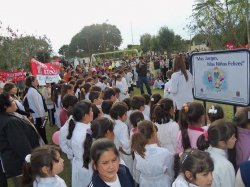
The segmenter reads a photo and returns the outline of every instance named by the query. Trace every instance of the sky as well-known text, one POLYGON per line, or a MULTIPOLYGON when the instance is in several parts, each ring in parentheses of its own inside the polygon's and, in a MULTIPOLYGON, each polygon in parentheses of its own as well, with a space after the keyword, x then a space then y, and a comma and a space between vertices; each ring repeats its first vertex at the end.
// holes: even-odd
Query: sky
POLYGON ((9 27, 18 31, 19 33, 38 36, 46 35, 50 39, 54 51, 57 52, 60 47, 65 44, 69 44, 73 36, 79 32, 85 26, 93 24, 100 24, 105 23, 115 25, 120 30, 123 41, 120 47, 121 49, 125 48, 129 44, 139 44, 140 36, 146 33, 153 35, 156 35, 161 27, 166 26, 171 29, 177 34, 186 39, 190 39, 190 35, 187 29, 183 29, 190 21, 189 17, 192 13, 192 6, 195 2, 195 0, 115 0, 45 0, 41 1, 35 0, 0 0, 0 20, 4 28, 9 27))

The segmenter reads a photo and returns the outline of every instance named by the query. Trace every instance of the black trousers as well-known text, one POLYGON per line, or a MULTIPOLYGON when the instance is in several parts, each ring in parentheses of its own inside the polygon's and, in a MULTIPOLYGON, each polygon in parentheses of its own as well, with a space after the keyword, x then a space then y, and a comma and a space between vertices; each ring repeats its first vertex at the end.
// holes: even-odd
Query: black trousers
POLYGON ((3 172, 1 160, 0 161, 0 187, 8 187, 7 180, 5 173, 3 172))
POLYGON ((45 125, 43 128, 42 124, 43 126, 43 122, 42 118, 36 118, 35 121, 35 126, 40 135, 43 140, 45 144, 49 144, 48 143, 46 136, 46 132, 45 125))

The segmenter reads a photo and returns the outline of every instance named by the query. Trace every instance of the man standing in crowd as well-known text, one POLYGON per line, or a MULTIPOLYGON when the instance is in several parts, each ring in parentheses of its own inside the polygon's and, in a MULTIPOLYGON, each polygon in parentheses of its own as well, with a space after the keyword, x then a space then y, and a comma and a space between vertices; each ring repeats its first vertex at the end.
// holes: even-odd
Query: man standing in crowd
POLYGON ((151 89, 149 83, 147 76, 147 64, 142 56, 140 57, 139 58, 139 64, 136 65, 136 71, 138 74, 138 81, 140 88, 141 94, 144 94, 143 83, 145 84, 147 91, 149 95, 152 95, 151 89))

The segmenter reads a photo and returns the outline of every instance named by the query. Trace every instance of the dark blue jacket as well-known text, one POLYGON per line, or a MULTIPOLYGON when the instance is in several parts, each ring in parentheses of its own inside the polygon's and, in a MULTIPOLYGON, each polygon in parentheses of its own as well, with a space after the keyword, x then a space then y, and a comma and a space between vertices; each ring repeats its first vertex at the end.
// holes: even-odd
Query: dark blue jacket
MULTIPOLYGON (((120 164, 119 167, 119 169, 117 173, 121 186, 122 187, 134 187, 134 181, 130 173, 128 168, 125 166, 120 164)), ((92 181, 90 183, 88 187, 110 187, 101 179, 97 173, 94 173, 92 177, 92 181)))
POLYGON ((241 177, 245 186, 246 187, 250 187, 250 161, 245 161, 247 162, 242 163, 240 166, 241 177))

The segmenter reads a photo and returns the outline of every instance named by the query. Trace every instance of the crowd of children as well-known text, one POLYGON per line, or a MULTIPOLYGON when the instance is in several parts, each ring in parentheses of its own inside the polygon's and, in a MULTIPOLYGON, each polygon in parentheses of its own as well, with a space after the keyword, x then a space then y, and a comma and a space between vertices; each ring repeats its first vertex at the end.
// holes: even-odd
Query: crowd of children
MULTIPOLYGON (((171 92, 171 79, 172 71, 166 71, 169 82, 165 83, 164 97, 157 93, 150 95, 146 94, 132 96, 128 95, 133 89, 133 69, 127 64, 113 70, 102 66, 98 66, 86 73, 79 73, 79 67, 75 70, 67 70, 64 75, 64 80, 57 84, 47 83, 43 89, 42 94, 48 109, 50 123, 59 129, 59 147, 51 145, 43 145, 34 149, 24 159, 22 186, 47 187, 65 187, 66 185, 63 179, 57 175, 63 171, 64 160, 60 157, 65 153, 71 164, 71 187, 77 187, 184 187, 233 187, 250 186, 250 180, 249 176, 250 170, 250 145, 250 107, 239 108, 233 118, 232 122, 224 119, 223 109, 218 105, 213 105, 206 111, 203 105, 197 102, 188 102, 181 106, 177 103, 178 115, 176 113, 176 101, 171 92), (176 114, 179 119, 175 119, 176 114)), ((5 151, 0 133, 0 147, 1 155, 5 151)), ((4 170, 4 159, 2 163, 4 170)))

